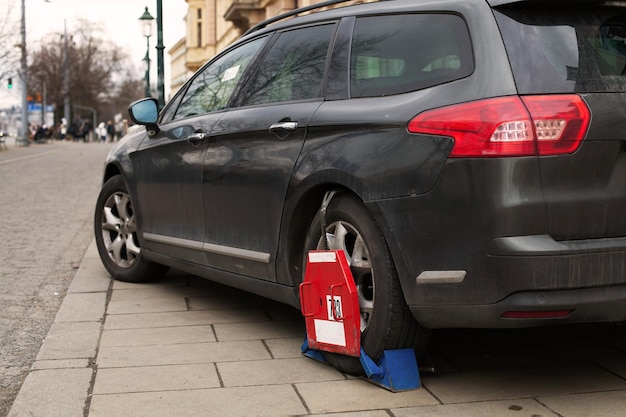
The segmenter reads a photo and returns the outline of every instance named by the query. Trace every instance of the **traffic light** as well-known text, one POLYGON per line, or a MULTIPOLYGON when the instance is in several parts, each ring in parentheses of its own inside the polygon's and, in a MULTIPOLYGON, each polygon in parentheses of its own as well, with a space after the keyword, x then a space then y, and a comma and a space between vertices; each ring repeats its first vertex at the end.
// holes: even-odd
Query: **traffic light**
POLYGON ((8 83, 7 85, 8 89, 12 89, 13 85, 12 80, 12 78, 8 78, 8 83))

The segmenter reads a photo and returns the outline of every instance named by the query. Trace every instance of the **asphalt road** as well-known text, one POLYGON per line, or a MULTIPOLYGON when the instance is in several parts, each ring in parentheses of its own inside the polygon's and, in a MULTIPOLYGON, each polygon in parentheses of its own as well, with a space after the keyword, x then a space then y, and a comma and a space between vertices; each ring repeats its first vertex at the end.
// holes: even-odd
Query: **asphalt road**
POLYGON ((68 142, 54 142, 21 147, 8 142, 8 150, 0 150, 0 416, 6 416, 13 401, 36 356, 93 235, 92 220, 96 197, 99 190, 104 159, 111 144, 68 142))

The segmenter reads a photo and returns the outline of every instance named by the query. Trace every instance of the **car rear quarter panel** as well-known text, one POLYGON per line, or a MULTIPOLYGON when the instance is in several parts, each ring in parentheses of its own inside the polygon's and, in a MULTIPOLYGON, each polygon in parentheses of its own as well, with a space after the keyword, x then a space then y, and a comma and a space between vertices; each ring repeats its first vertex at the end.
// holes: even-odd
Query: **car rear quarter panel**
MULTIPOLYGON (((414 92, 394 96, 327 101, 322 104, 310 122, 304 148, 295 168, 284 213, 284 219, 293 219, 303 198, 311 189, 341 187, 352 191, 370 206, 388 241, 405 290, 412 291, 416 272, 414 254, 397 244, 397 232, 410 226, 411 220, 402 217, 410 214, 405 208, 395 206, 396 213, 389 213, 382 209, 384 202, 406 197, 426 195, 432 190, 440 179, 453 143, 451 138, 409 134, 405 127, 413 117, 426 110, 484 98, 517 94, 507 56, 491 10, 483 0, 472 0, 467 2, 398 2, 395 11, 434 12, 450 12, 459 14, 466 21, 472 42, 475 68, 472 74, 466 78, 414 92), (400 219, 399 223, 390 222, 387 216, 400 219)), ((278 265, 278 282, 296 282, 298 277, 288 276, 290 269, 284 265, 278 265)), ((290 226, 283 228, 281 239, 282 247, 289 244, 290 226)), ((454 184, 462 193, 470 191, 465 183, 454 184)), ((435 216, 435 207, 426 208, 435 216)), ((424 198, 424 204, 433 204, 424 198)))
MULTIPOLYGON (((472 40, 475 70, 469 77, 410 93, 391 96, 327 101, 322 104, 309 124, 306 143, 295 170, 295 184, 299 185, 312 175, 335 179, 358 194, 364 201, 398 197, 425 193, 432 188, 452 147, 452 140, 448 138, 408 134, 406 126, 413 117, 424 111, 443 106, 490 97, 517 94, 503 44, 491 10, 483 0, 463 2, 421 2, 408 9, 404 6, 403 11, 439 13, 443 10, 459 14, 466 22, 472 40), (320 173, 334 170, 333 174, 320 173)), ((335 59, 348 59, 346 54, 335 59)), ((349 85, 346 73, 345 83, 349 85)))
POLYGON ((447 305, 473 303, 486 304, 498 301, 520 285, 510 274, 498 275, 494 270, 487 256, 489 246, 494 237, 541 234, 547 229, 547 219, 536 158, 503 159, 467 160, 453 160, 447 163, 436 186, 429 192, 418 196, 369 202, 368 207, 377 217, 388 238, 390 249, 403 261, 404 269, 399 269, 407 303, 411 305, 447 305), (420 288, 415 279, 424 270, 443 271, 466 271, 467 275, 462 283, 433 285, 420 288))

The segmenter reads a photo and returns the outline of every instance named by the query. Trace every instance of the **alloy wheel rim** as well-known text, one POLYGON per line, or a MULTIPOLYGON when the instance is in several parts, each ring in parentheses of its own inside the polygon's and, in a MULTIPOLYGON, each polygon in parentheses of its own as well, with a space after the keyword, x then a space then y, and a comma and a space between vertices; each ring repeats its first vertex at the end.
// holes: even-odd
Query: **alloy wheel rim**
POLYGON ((103 208, 101 227, 104 245, 107 253, 112 261, 119 267, 124 268, 130 267, 136 262, 140 252, 140 249, 137 238, 137 230, 134 213, 128 193, 118 192, 111 195, 106 201, 103 208))
POLYGON ((370 322, 374 307, 374 296, 375 292, 374 279, 374 272, 372 266, 368 248, 364 240, 361 235, 354 226, 344 221, 336 221, 327 226, 326 231, 326 243, 321 237, 317 249, 343 250, 350 268, 357 290, 360 314, 360 329, 362 333, 366 330, 370 322))

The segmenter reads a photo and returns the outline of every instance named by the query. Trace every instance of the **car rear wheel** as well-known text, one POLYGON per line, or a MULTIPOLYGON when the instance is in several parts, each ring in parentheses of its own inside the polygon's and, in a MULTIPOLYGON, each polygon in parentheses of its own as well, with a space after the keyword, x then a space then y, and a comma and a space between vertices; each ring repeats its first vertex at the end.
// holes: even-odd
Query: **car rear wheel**
POLYGON ((137 235, 136 219, 131 200, 124 181, 121 175, 116 175, 105 182, 99 195, 97 201, 94 222, 95 236, 98 252, 103 263, 108 272, 117 280, 131 282, 145 282, 159 278, 167 271, 167 267, 145 260, 142 254, 137 235))
MULTIPOLYGON (((361 316, 360 321, 361 345, 371 359, 378 360, 384 350, 404 348, 415 348, 418 355, 426 347, 429 332, 417 323, 406 306, 395 267, 384 238, 371 215, 357 198, 349 194, 338 194, 330 202, 326 211, 326 239, 322 235, 322 222, 319 213, 314 219, 309 229, 305 244, 305 258, 309 250, 318 249, 344 250, 357 288, 361 316)), ((326 359, 331 365, 344 372, 355 375, 360 375, 364 373, 358 358, 333 353, 323 352, 326 359)))

